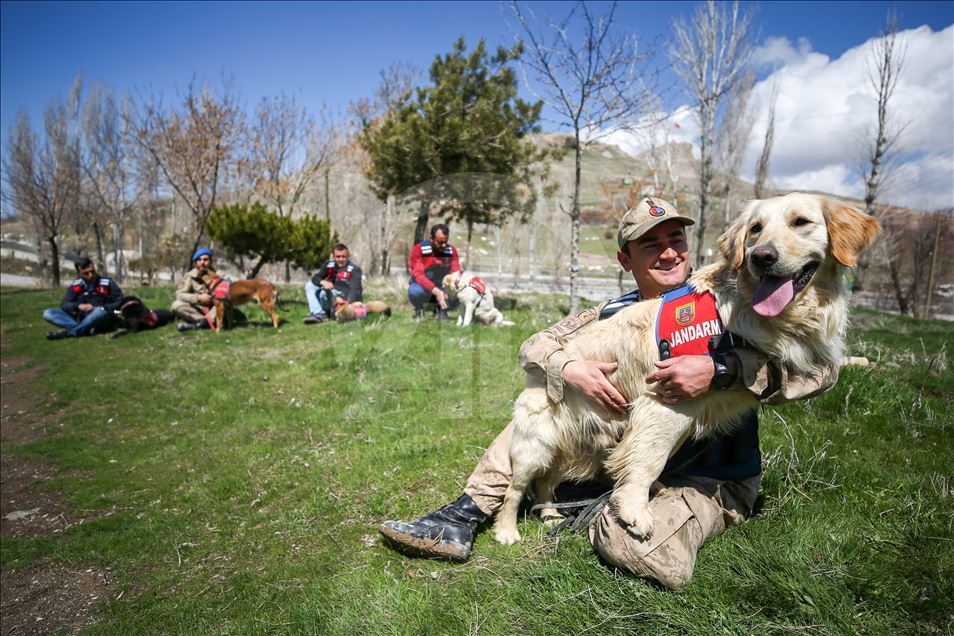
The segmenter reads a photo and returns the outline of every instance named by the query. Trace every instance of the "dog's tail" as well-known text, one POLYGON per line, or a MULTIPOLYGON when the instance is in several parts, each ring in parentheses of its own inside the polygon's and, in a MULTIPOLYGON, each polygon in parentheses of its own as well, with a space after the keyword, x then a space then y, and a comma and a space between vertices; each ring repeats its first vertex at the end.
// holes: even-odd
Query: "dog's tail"
POLYGON ((283 311, 287 312, 288 311, 281 301, 280 297, 276 289, 275 299, 275 303, 277 307, 283 311))

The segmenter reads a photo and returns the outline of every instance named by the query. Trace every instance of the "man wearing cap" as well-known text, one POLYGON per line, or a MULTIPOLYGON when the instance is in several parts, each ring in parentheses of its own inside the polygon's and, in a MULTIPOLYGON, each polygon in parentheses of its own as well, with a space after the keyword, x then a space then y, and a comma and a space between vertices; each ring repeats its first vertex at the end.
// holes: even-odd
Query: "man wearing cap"
MULTIPOLYGON (((648 539, 632 535, 607 505, 589 522, 589 540, 605 562, 637 576, 647 577, 669 588, 680 588, 690 581, 697 552, 706 539, 752 515, 760 483, 760 459, 757 416, 753 410, 734 433, 715 440, 687 441, 671 458, 654 487, 650 506, 656 529, 648 539)), ((624 270, 632 273, 638 289, 570 317, 529 338, 520 349, 520 362, 525 371, 546 383, 548 398, 555 403, 562 401, 565 391, 579 391, 595 406, 624 415, 628 401, 608 379, 618 364, 570 358, 564 347, 585 324, 608 317, 631 304, 682 286, 690 274, 686 228, 695 221, 679 214, 674 205, 657 198, 646 198, 625 214, 619 226, 617 259, 624 270)), ((498 512, 511 477, 509 456, 510 426, 492 442, 470 477, 460 498, 413 522, 386 521, 378 529, 396 549, 412 555, 463 561, 469 557, 477 527, 498 512)), ((656 384, 661 401, 672 404, 700 396, 712 388, 723 388, 740 381, 764 403, 776 403, 817 394, 835 384, 837 369, 818 377, 794 377, 771 365, 766 356, 752 349, 734 349, 718 363, 707 355, 683 356, 660 361, 648 381, 656 384)))
POLYGON ((178 324, 179 331, 184 331, 207 328, 211 326, 206 316, 213 304, 211 291, 202 279, 200 270, 212 269, 212 251, 208 248, 198 248, 192 257, 194 267, 185 274, 178 284, 171 310, 185 322, 178 324))

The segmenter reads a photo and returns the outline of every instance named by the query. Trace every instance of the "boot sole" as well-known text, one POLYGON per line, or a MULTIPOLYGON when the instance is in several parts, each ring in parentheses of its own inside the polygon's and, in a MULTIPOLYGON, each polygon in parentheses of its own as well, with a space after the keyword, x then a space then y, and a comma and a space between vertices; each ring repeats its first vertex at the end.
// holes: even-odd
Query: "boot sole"
POLYGON ((386 525, 380 525, 379 531, 396 550, 412 556, 416 556, 461 562, 467 561, 470 554, 470 549, 457 543, 436 541, 432 539, 418 537, 398 531, 386 525))

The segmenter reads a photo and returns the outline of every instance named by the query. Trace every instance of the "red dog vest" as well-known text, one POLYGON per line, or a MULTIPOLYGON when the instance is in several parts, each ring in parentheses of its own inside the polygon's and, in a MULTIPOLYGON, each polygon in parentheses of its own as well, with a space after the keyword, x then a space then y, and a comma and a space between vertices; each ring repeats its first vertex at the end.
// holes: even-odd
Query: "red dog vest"
POLYGON ((469 286, 473 288, 478 294, 483 295, 486 291, 486 286, 484 282, 479 278, 475 277, 469 282, 469 286))
POLYGON ((656 340, 661 352, 664 348, 662 342, 667 341, 672 357, 684 355, 710 354, 712 350, 710 342, 713 337, 722 334, 724 327, 718 312, 714 296, 708 292, 699 293, 687 285, 665 293, 656 321, 656 340))

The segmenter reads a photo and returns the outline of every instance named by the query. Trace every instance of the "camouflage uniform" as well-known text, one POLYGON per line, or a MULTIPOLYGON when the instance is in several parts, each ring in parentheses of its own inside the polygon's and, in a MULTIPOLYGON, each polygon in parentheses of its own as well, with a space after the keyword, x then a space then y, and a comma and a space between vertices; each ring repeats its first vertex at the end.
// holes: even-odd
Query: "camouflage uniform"
POLYGON ((177 286, 175 297, 171 310, 182 319, 193 322, 202 321, 209 308, 198 303, 198 294, 211 294, 207 285, 201 280, 198 268, 194 268, 187 272, 177 286))
MULTIPOLYGON (((693 571, 697 552, 705 540, 729 526, 738 524, 751 515, 760 488, 760 474, 732 481, 692 475, 662 477, 654 484, 650 508, 656 525, 649 539, 632 536, 607 505, 589 524, 589 538, 595 550, 607 562, 632 574, 651 578, 670 588, 680 588, 689 582, 693 571)), ((547 394, 552 403, 562 401, 564 393, 563 367, 573 360, 564 349, 566 343, 583 326, 599 318, 605 304, 582 311, 529 338, 520 349, 520 362, 526 373, 546 384, 547 394)), ((775 404, 819 394, 834 384, 837 379, 837 369, 829 369, 816 376, 794 376, 770 363, 765 355, 750 349, 735 349, 741 368, 739 372, 740 381, 765 404, 775 404)), ((464 491, 484 513, 492 516, 500 509, 511 475, 509 452, 511 429, 509 424, 487 450, 470 477, 464 491)))

